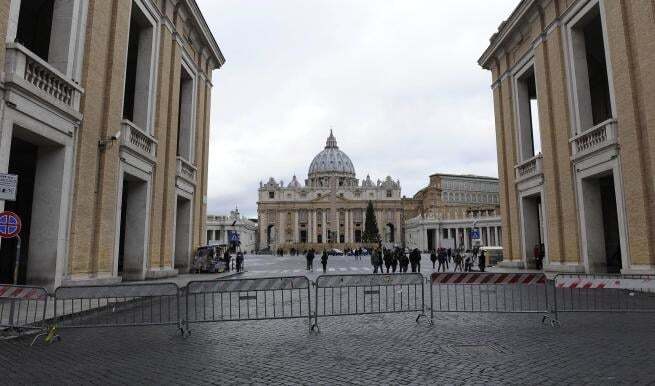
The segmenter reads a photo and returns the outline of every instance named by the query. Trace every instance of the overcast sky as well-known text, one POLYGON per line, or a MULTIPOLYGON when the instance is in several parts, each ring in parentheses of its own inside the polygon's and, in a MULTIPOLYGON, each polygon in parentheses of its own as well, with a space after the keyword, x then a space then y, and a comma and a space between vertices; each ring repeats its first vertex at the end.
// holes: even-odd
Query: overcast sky
POLYGON ((427 184, 429 175, 439 172, 497 176, 497 169, 490 73, 476 65, 491 35, 517 4, 518 0, 401 1, 305 0, 289 1, 197 0, 200 7, 226 59, 225 65, 213 74, 208 200, 208 214, 223 214, 238 206, 242 214, 255 217, 259 180, 265 181, 271 176, 287 184, 295 173, 303 183, 312 158, 323 149, 331 125, 341 150, 352 158, 358 178, 364 179, 368 173, 374 181, 390 175, 401 182, 403 195, 410 197, 427 184))

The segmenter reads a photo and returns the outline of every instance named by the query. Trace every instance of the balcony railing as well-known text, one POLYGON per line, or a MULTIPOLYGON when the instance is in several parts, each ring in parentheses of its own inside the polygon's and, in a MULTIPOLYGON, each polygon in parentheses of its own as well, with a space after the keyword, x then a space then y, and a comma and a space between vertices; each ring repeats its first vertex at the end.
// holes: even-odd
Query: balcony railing
POLYGON ((156 160, 157 141, 149 135, 144 132, 128 120, 123 120, 121 126, 121 146, 127 148, 140 155, 152 161, 156 160))
POLYGON ((196 180, 196 172, 197 168, 188 161, 183 158, 178 156, 177 159, 177 176, 181 177, 194 184, 195 184, 196 180))
POLYGON ((52 102, 60 103, 74 110, 79 110, 79 102, 83 89, 45 61, 25 47, 17 43, 6 43, 6 62, 5 67, 8 83, 13 81, 36 94, 52 102))
POLYGON ((573 159, 579 158, 583 156, 617 143, 617 121, 614 119, 609 119, 573 137, 570 141, 572 149, 573 159))
POLYGON ((543 157, 541 153, 515 166, 516 180, 518 181, 542 174, 543 172, 543 157))

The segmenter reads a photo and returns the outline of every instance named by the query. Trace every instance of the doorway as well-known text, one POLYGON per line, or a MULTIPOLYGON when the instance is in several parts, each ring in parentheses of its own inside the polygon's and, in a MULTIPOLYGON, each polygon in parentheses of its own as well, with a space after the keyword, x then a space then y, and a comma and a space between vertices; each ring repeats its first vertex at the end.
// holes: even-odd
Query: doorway
POLYGON ((119 242, 117 269, 117 275, 121 277, 125 280, 142 280, 145 278, 146 238, 147 200, 148 182, 126 173, 123 177, 123 183, 121 199, 120 219, 119 242))
POLYGON ((622 258, 615 186, 612 171, 606 173, 582 179, 582 189, 586 237, 587 261, 589 272, 610 273, 620 273, 622 268, 622 258))
POLYGON ((524 261, 527 268, 533 269, 537 268, 537 261, 535 257, 535 253, 538 255, 543 254, 545 246, 544 237, 542 200, 540 192, 536 194, 522 197, 521 202, 521 210, 523 233, 524 261))
POLYGON ((428 251, 432 251, 435 250, 436 229, 427 229, 427 247, 428 251))
POLYGON ((178 268, 179 272, 188 272, 190 268, 191 254, 191 201, 187 198, 181 196, 177 196, 176 211, 175 236, 174 267, 178 268))

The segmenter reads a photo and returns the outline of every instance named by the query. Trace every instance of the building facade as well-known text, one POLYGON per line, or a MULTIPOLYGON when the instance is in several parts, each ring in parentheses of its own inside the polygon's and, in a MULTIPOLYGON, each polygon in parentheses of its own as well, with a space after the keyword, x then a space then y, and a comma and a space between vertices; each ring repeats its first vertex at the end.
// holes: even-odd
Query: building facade
POLYGON ((497 178, 468 175, 434 174, 430 176, 429 185, 417 192, 413 198, 402 200, 406 219, 405 224, 405 243, 408 248, 417 248, 424 251, 430 251, 439 248, 461 248, 468 249, 474 246, 500 246, 502 237, 500 210, 499 183, 497 178), (477 231, 479 238, 475 239, 473 230, 477 231))
POLYGON ((545 269, 549 271, 655 273, 655 92, 655 3, 650 1, 596 0, 523 0, 493 36, 478 64, 491 71, 499 168, 504 257, 519 266, 533 267, 532 246, 541 243, 545 245, 545 269))
MULTIPOLYGON (((0 63, 4 64, 0 82, 0 171, 18 175, 18 196, 15 202, 0 202, 0 209, 15 211, 23 219, 22 242, 18 282, 54 287, 64 284, 85 283, 113 283, 124 279, 137 280, 174 275, 188 269, 193 248, 205 242, 205 225, 209 123, 212 70, 221 67, 224 59, 194 0, 7 0, 0 3, 0 63)), ((2 282, 11 282, 14 263, 15 238, 0 243, 0 273, 2 282)))
POLYGON ((237 234, 239 238, 241 249, 245 252, 249 252, 257 250, 257 241, 258 229, 257 222, 240 215, 237 208, 228 215, 207 215, 206 229, 207 235, 207 243, 210 245, 230 245, 230 238, 232 234, 237 234))
POLYGON ((314 158, 310 165, 307 178, 303 184, 294 176, 287 186, 271 177, 266 183, 261 183, 258 193, 259 247, 275 249, 282 248, 286 250, 293 248, 301 250, 331 248, 345 249, 361 246, 368 201, 373 203, 380 235, 384 242, 392 244, 400 244, 402 220, 401 187, 399 182, 389 177, 382 181, 373 182, 369 175, 360 183, 351 160, 337 145, 336 137, 330 132, 325 148, 314 158))

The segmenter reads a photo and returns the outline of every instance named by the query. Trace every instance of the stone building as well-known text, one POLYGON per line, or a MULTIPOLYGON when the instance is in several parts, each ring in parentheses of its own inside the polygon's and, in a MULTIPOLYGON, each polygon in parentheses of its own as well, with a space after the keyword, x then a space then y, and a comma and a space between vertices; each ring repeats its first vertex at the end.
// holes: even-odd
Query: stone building
POLYGON ((468 249, 474 246, 500 246, 502 235, 501 229, 499 188, 498 179, 471 175, 438 174, 430 175, 429 185, 419 191, 410 199, 403 199, 405 223, 405 243, 408 248, 418 248, 422 250, 433 250, 440 247, 447 248, 461 247, 468 249), (479 239, 474 239, 474 230, 478 231, 479 239))
POLYGON ((545 270, 552 271, 655 273, 655 92, 655 4, 651 1, 591 0, 522 0, 506 21, 502 23, 479 60, 481 66, 491 71, 499 168, 504 255, 518 266, 533 266, 532 251, 535 244, 545 244, 545 270))
POLYGON ((384 243, 400 244, 402 219, 401 189, 399 181, 395 181, 388 177, 382 181, 373 182, 369 175, 361 182, 357 179, 354 166, 349 157, 338 148, 336 140, 331 131, 324 149, 316 155, 309 166, 308 177, 302 185, 295 175, 287 185, 271 177, 266 183, 260 183, 258 194, 259 244, 260 248, 283 248, 287 250, 294 248, 302 250, 313 248, 320 250, 324 248, 353 248, 361 245, 367 205, 370 200, 373 204, 380 233, 384 243))
POLYGON ((207 215, 206 225, 207 239, 207 243, 211 245, 230 245, 230 236, 234 233, 238 234, 241 245, 241 249, 246 252, 255 251, 257 248, 257 222, 240 215, 237 208, 228 215, 207 215))
MULTIPOLYGON (((0 82, 0 171, 18 174, 18 197, 16 202, 0 202, 0 209, 16 211, 23 220, 19 282, 55 287, 73 283, 112 283, 124 279, 137 280, 174 275, 188 269, 192 249, 205 242, 207 162, 212 71, 223 65, 224 59, 194 0, 4 0, 0 5, 0 63, 4 64, 0 82)), ((0 251, 0 282, 11 282, 15 240, 2 240, 0 251)))

